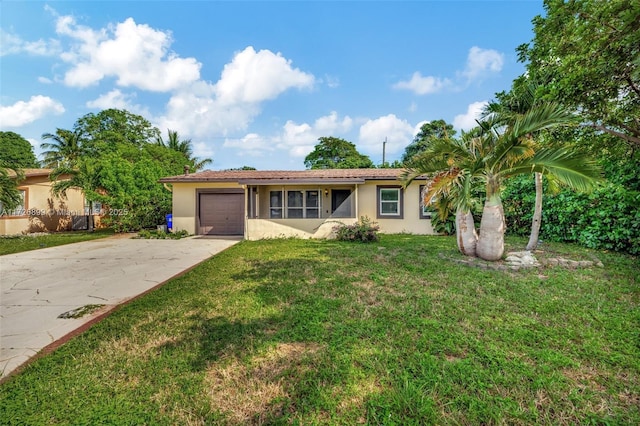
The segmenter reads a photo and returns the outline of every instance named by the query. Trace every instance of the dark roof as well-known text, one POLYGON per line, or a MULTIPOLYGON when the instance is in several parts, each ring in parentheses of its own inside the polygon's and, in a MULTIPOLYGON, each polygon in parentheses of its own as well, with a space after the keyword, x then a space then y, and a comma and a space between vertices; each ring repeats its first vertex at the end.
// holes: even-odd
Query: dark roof
POLYGON ((159 181, 163 183, 198 182, 237 182, 241 184, 266 184, 289 183, 362 183, 366 180, 397 180, 404 169, 320 169, 316 170, 280 171, 275 170, 269 171, 245 170, 213 171, 209 170, 196 173, 179 175, 163 178, 159 181))

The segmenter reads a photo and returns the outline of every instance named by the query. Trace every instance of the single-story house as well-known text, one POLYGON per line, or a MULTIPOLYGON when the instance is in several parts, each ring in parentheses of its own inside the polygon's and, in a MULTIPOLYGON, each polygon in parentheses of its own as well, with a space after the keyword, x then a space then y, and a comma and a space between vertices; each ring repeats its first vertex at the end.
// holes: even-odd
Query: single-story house
POLYGON ((252 170, 206 171, 163 178, 159 181, 172 187, 172 229, 198 235, 230 235, 241 236, 249 240, 284 237, 323 238, 330 236, 335 226, 340 223, 353 224, 361 217, 367 217, 378 224, 382 233, 434 234, 429 215, 421 205, 421 189, 426 179, 416 179, 408 188, 403 188, 399 179, 402 169, 324 169, 297 171, 256 171, 252 170))
MULTIPOLYGON (((52 183, 50 179, 51 169, 22 169, 25 178, 18 182, 17 188, 21 194, 22 202, 17 208, 9 210, 0 204, 0 235, 13 235, 40 232, 48 232, 65 231, 75 229, 86 229, 86 223, 88 212, 88 206, 85 206, 85 199, 82 192, 77 189, 68 189, 66 198, 54 196, 52 192, 52 183)), ((68 176, 61 176, 62 180, 68 176)))

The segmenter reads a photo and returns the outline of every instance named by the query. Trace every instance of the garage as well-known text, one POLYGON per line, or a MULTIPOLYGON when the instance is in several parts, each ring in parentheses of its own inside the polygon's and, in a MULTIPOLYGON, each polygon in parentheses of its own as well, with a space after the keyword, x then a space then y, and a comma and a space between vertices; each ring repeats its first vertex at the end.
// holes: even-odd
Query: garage
POLYGON ((244 192, 234 192, 214 193, 204 192, 198 194, 198 200, 197 231, 198 235, 244 235, 244 192))

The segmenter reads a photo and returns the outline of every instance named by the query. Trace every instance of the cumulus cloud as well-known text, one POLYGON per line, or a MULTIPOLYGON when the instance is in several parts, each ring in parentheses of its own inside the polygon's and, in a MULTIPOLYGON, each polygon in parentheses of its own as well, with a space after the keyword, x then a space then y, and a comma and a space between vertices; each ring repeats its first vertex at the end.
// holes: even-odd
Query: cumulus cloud
POLYGON ((382 152, 383 140, 387 139, 386 152, 390 154, 396 153, 401 151, 412 141, 414 134, 414 126, 404 120, 397 117, 393 114, 366 121, 360 128, 358 148, 368 154, 377 154, 382 152))
POLYGON ((50 114, 59 115, 65 112, 63 105, 47 96, 37 95, 32 97, 27 101, 19 101, 12 105, 8 106, 0 106, 0 125, 3 127, 20 127, 26 124, 30 123, 50 114))
POLYGON ((54 40, 46 40, 40 39, 36 41, 26 41, 16 35, 0 29, 0 46, 3 46, 0 50, 0 56, 6 56, 4 55, 25 53, 36 56, 52 56, 58 54, 60 50, 60 45, 58 41, 54 40))
POLYGON ((108 109, 112 108, 119 109, 126 109, 130 107, 130 101, 132 97, 131 95, 127 95, 118 90, 119 89, 115 89, 103 95, 102 95, 96 99, 86 103, 87 107, 91 108, 100 109, 108 109))
POLYGON ((194 58, 181 58, 169 49, 173 41, 171 33, 154 29, 144 24, 138 24, 131 18, 106 28, 96 30, 77 24, 73 16, 58 16, 56 30, 58 34, 71 38, 74 42, 71 49, 61 54, 61 58, 72 66, 64 75, 65 84, 75 87, 85 87, 96 84, 106 77, 115 77, 118 85, 125 87, 135 87, 150 91, 167 92, 199 80, 201 64, 194 58))
POLYGON ((274 53, 268 50, 261 50, 256 52, 252 46, 249 46, 242 51, 236 54, 232 61, 224 66, 220 80, 216 83, 215 90, 220 102, 226 104, 249 103, 257 103, 274 98, 290 88, 311 88, 314 83, 314 76, 301 71, 297 68, 292 68, 291 61, 286 59, 279 53, 274 53))
POLYGON ((454 128, 463 130, 467 131, 477 126, 476 118, 478 119, 483 109, 488 103, 488 101, 478 101, 480 102, 475 102, 469 105, 468 106, 466 113, 455 116, 453 122, 454 128))
POLYGON ((483 49, 474 45, 468 52, 466 64, 464 70, 456 72, 456 76, 453 79, 430 76, 424 76, 418 71, 414 72, 410 80, 400 81, 391 86, 395 89, 409 90, 418 95, 426 95, 440 92, 444 90, 458 90, 467 85, 473 81, 480 79, 492 73, 496 73, 501 71, 504 64, 504 55, 496 50, 490 49, 483 49))
POLYGON ((496 50, 490 49, 483 49, 474 45, 469 51, 465 70, 461 73, 469 80, 474 80, 490 73, 501 72, 504 62, 504 55, 496 50))
POLYGON ((422 76, 420 72, 415 72, 410 80, 406 81, 401 81, 393 85, 393 88, 398 89, 404 89, 412 91, 418 95, 422 95, 436 93, 442 90, 451 84, 451 81, 447 79, 443 79, 431 76, 422 76))
POLYGON ((256 157, 259 157, 263 155, 265 151, 271 151, 275 149, 271 141, 262 137, 256 133, 250 133, 239 139, 226 139, 223 145, 226 148, 238 149, 245 155, 256 157))

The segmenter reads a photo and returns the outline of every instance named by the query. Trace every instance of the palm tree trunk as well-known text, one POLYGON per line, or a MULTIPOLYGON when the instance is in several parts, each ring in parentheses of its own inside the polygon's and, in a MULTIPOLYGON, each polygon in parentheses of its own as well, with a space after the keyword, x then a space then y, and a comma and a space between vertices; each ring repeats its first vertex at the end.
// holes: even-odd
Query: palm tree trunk
POLYGON ((504 252, 504 242, 505 224, 503 208, 498 191, 485 201, 480 226, 480 230, 476 252, 477 256, 485 260, 494 261, 500 259, 504 252))
POLYGON ((462 209, 458 208, 456 212, 456 233, 458 248, 461 253, 467 256, 476 257, 476 247, 478 238, 472 213, 470 211, 464 212, 462 209))
POLYGON ((543 187, 542 186, 542 174, 537 172, 536 171, 535 175, 535 185, 536 193, 534 211, 533 217, 530 237, 527 245, 525 250, 531 251, 536 249, 538 245, 539 239, 539 233, 541 224, 543 187))

